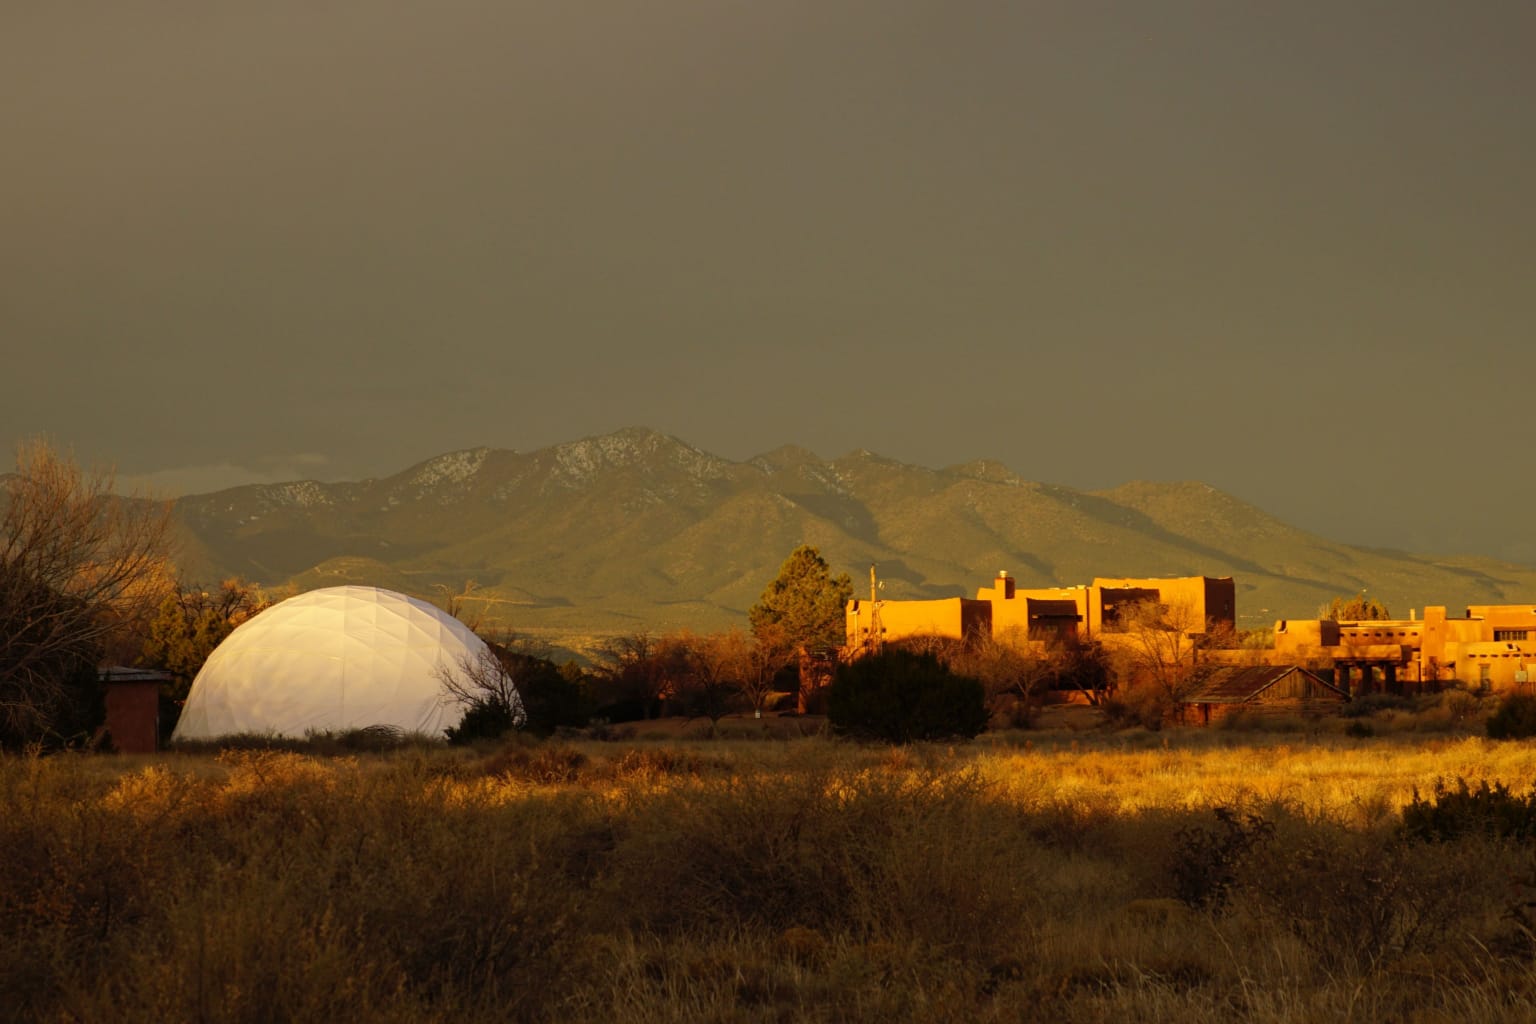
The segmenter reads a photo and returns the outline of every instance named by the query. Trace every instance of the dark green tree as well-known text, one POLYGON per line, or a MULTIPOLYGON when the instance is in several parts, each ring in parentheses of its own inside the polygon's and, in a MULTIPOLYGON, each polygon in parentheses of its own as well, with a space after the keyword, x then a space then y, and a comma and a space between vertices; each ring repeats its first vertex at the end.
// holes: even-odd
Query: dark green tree
POLYGON ((749 610, 749 620, 753 635, 762 643, 786 652, 841 647, 845 639, 846 606, 853 593, 851 579, 846 573, 833 578, 828 565, 814 546, 802 544, 789 555, 757 604, 749 610))
POLYGON ((585 685, 585 674, 573 663, 560 665, 545 657, 524 651, 499 648, 497 654, 516 684, 527 719, 525 729, 535 736, 549 736, 562 727, 582 727, 588 723, 588 701, 585 685))
POLYGON ((936 655, 893 647, 840 666, 828 694, 828 720, 837 733, 863 738, 880 739, 895 743, 952 738, 973 738, 985 728, 989 717, 984 686, 979 680, 953 673, 936 655))

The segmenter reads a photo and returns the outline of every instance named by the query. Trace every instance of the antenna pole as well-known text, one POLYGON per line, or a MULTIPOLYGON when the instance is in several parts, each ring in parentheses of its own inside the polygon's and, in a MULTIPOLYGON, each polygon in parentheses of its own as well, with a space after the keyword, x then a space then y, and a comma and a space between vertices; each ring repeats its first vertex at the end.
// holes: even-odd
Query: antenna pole
POLYGON ((871 616, 869 644, 871 650, 877 652, 882 648, 882 628, 879 611, 878 585, 876 573, 876 567, 873 562, 870 567, 871 605, 871 616))

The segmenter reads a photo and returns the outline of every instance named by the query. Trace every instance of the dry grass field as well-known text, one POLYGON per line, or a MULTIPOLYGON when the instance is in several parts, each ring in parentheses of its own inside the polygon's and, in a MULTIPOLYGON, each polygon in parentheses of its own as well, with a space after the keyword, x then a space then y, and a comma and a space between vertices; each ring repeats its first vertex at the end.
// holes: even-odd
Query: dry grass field
POLYGON ((1441 780, 1496 781, 1523 795, 1536 779, 1536 747, 1448 732, 1351 738, 1336 731, 1015 732, 956 747, 860 747, 819 736, 756 738, 745 723, 716 737, 585 738, 467 750, 422 745, 338 755, 255 749, 129 757, 3 757, 0 767, 0 1007, 17 1020, 1043 1021, 1508 1021, 1536 1019, 1536 863, 1532 841, 1478 830, 1436 841, 1404 829, 1402 810, 1441 780))

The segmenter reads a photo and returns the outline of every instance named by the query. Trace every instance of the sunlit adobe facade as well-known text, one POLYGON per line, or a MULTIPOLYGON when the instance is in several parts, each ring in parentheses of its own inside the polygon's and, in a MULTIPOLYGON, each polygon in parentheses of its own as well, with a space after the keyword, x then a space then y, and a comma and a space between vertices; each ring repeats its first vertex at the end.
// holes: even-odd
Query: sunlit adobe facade
POLYGON ((1237 648, 1200 639, 1202 634, 1231 633, 1235 627, 1235 585, 1231 577, 1099 578, 1083 586, 1023 589, 1004 571, 972 598, 911 601, 883 600, 873 609, 867 600, 850 600, 846 612, 846 651, 851 655, 872 648, 872 609, 878 611, 879 640, 887 643, 928 636, 957 640, 994 639, 1015 643, 1066 640, 1112 647, 1125 639, 1124 618, 1133 605, 1155 604, 1164 623, 1184 633, 1215 662, 1236 665, 1300 666, 1315 670, 1350 694, 1437 689, 1452 682, 1499 691, 1536 687, 1536 604, 1467 606, 1461 615, 1451 616, 1445 606, 1430 606, 1406 619, 1349 621, 1281 620, 1275 624, 1273 646, 1265 649, 1237 648))
POLYGON ((1075 640, 1084 642, 1120 632, 1122 617, 1134 605, 1153 603, 1190 635, 1233 629, 1235 620, 1235 587, 1231 577, 1135 578, 1097 578, 1090 584, 1071 587, 1019 589, 1013 576, 1001 571, 990 586, 978 588, 976 599, 958 598, 907 601, 881 600, 875 608, 866 600, 850 600, 846 613, 846 650, 866 650, 875 638, 870 634, 877 612, 881 643, 920 637, 939 637, 957 640, 991 638, 1019 641, 1075 640))
POLYGON ((1375 690, 1432 689, 1453 681, 1501 691, 1526 686, 1536 677, 1536 605, 1476 605, 1467 607, 1463 616, 1450 617, 1445 606, 1426 606, 1422 617, 1413 612, 1408 619, 1334 622, 1326 620, 1277 621, 1273 657, 1276 662, 1331 666, 1339 683, 1357 693, 1375 690))

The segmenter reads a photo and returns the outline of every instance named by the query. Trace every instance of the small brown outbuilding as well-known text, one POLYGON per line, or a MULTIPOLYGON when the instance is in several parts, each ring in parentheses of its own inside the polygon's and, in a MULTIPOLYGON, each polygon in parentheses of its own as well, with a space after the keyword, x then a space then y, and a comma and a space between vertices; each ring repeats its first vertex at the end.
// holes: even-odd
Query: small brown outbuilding
POLYGON ((165 673, 153 670, 123 667, 109 667, 98 672, 105 689, 106 731, 115 750, 121 753, 154 753, 159 747, 158 717, 160 686, 172 678, 165 673))
POLYGON ((1312 672, 1296 666, 1218 667, 1197 691, 1182 699, 1180 711, 1183 722, 1203 725, 1235 713, 1265 715, 1323 714, 1333 712, 1350 699, 1347 692, 1312 672))

